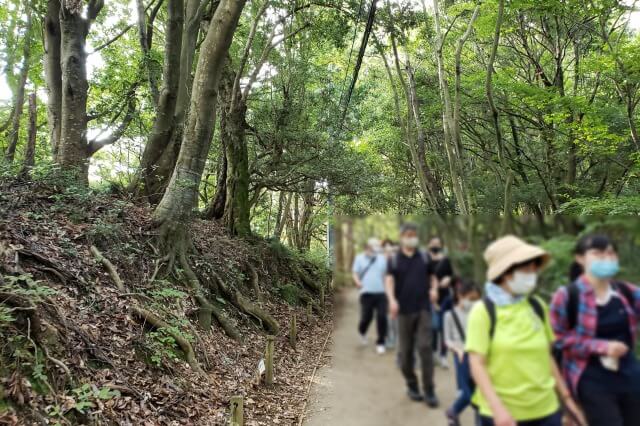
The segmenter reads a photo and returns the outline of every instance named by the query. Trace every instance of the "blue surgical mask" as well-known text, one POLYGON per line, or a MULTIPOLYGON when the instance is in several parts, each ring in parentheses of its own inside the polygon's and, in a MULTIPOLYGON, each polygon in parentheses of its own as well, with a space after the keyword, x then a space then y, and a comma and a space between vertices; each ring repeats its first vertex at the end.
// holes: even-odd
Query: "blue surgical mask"
POLYGON ((590 263, 589 268, 590 273, 597 278, 604 279, 611 278, 615 276, 619 271, 619 264, 618 260, 603 259, 601 260, 595 260, 590 263))

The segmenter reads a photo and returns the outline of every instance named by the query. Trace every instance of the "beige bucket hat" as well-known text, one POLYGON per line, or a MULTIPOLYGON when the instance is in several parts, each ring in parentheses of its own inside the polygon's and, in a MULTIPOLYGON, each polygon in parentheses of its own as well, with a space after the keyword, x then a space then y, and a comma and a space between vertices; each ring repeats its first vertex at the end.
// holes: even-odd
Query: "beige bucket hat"
POLYGON ((550 260, 549 254, 544 250, 537 246, 529 244, 519 238, 512 235, 507 235, 491 243, 486 249, 484 253, 484 258, 488 266, 487 273, 487 279, 492 282, 498 278, 513 266, 524 263, 538 258, 542 258, 542 267, 546 266, 550 260))

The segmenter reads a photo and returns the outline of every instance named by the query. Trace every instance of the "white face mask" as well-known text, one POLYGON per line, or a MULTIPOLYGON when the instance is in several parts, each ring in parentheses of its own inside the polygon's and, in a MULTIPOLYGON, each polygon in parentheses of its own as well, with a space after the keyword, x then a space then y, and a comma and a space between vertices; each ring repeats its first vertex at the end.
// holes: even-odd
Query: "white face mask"
POLYGON ((419 243, 419 241, 418 237, 404 237, 403 239, 402 237, 402 242, 403 246, 410 248, 414 248, 418 247, 419 243))
POLYGON ((461 306, 464 311, 469 311, 473 306, 475 302, 476 301, 474 301, 470 299, 465 299, 461 300, 461 306))
POLYGON ((525 295, 531 293, 535 289, 537 282, 537 273, 533 272, 529 273, 515 271, 513 277, 508 283, 509 286, 513 293, 517 295, 525 295))

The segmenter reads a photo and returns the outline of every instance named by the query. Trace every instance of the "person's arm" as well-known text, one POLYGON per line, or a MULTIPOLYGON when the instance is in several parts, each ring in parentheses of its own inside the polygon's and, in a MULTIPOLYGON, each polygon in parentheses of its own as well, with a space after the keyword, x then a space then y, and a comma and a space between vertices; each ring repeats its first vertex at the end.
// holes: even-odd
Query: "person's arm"
POLYGON ((359 289, 363 286, 360 279, 359 274, 355 272, 353 272, 352 276, 356 287, 359 289))
POLYGON ((396 299, 394 289, 395 283, 393 274, 388 273, 385 278, 385 290, 386 294, 389 304, 389 312, 392 318, 396 318, 398 314, 399 310, 399 305, 396 299))
POLYGON ((444 341, 446 346, 457 354, 460 359, 462 359, 464 352, 464 344, 455 324, 455 321, 450 310, 444 315, 444 341))
POLYGON ((478 353, 470 352, 469 357, 471 372, 475 383, 489 405, 490 409, 492 413, 495 426, 517 426, 516 422, 504 405, 495 391, 487 367, 486 357, 478 353))
POLYGON ((553 331, 556 339, 556 343, 560 349, 569 351, 572 356, 585 359, 593 355, 610 355, 612 351, 616 353, 621 348, 616 348, 618 342, 610 342, 605 340, 577 334, 575 328, 570 330, 567 307, 569 299, 567 287, 564 287, 557 290, 552 299, 550 311, 550 318, 553 331))
POLYGON ((361 268, 358 255, 356 257, 353 262, 352 269, 352 277, 355 285, 358 289, 362 288, 362 283, 359 275, 361 270, 361 268))
POLYGON ((439 310, 439 307, 437 303, 438 301, 438 286, 439 288, 438 280, 435 274, 430 274, 427 278, 428 284, 430 291, 429 291, 431 303, 436 310, 439 310))
POLYGON ((556 384, 556 391, 563 406, 569 412, 573 426, 587 426, 588 424, 584 415, 573 398, 571 394, 552 354, 550 352, 550 360, 553 374, 556 384))

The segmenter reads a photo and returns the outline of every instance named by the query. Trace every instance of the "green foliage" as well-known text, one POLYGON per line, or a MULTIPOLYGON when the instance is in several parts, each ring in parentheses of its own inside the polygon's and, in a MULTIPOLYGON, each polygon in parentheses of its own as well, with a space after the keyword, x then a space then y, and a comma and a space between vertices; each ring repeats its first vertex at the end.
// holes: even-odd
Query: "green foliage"
POLYGON ((5 327, 11 324, 15 319, 12 315, 13 310, 12 309, 2 305, 0 305, 0 330, 4 327, 5 327))
POLYGON ((278 286, 277 290, 281 298, 285 301, 290 305, 300 305, 300 296, 301 288, 294 284, 283 284, 285 285, 278 286))
POLYGON ((146 338, 147 346, 150 352, 149 359, 152 365, 159 368, 170 362, 175 362, 181 359, 181 352, 177 343, 171 333, 177 333, 189 341, 193 341, 194 339, 192 335, 184 333, 177 327, 171 326, 170 330, 165 328, 160 328, 154 331, 149 332, 146 338))
POLYGON ((86 383, 71 390, 69 397, 73 403, 72 405, 63 407, 61 405, 55 404, 48 407, 48 415, 52 418, 62 418, 72 410, 82 414, 87 414, 90 409, 97 407, 97 401, 106 401, 122 396, 118 390, 113 390, 108 387, 97 388, 94 384, 86 383))

